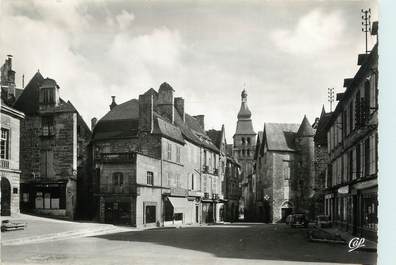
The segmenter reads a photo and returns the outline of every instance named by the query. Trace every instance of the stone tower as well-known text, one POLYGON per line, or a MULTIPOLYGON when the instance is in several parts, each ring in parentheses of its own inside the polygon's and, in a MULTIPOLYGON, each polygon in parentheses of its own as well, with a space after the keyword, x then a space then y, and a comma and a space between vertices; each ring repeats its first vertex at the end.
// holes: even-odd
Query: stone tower
POLYGON ((301 196, 297 199, 299 200, 297 207, 301 209, 297 210, 308 210, 309 206, 309 201, 312 197, 314 193, 314 153, 314 131, 306 116, 304 116, 303 120, 300 126, 296 136, 296 147, 300 154, 298 161, 297 167, 299 182, 300 185, 297 187, 301 196))
POLYGON ((239 112, 237 116, 238 119, 237 124, 236 131, 233 137, 233 156, 237 159, 241 166, 242 190, 242 194, 241 203, 245 211, 249 212, 249 208, 252 203, 253 198, 249 198, 253 195, 251 190, 252 186, 252 179, 254 159, 254 153, 256 142, 256 133, 253 128, 251 117, 251 112, 248 107, 247 102, 247 93, 244 89, 241 94, 241 106, 239 112))

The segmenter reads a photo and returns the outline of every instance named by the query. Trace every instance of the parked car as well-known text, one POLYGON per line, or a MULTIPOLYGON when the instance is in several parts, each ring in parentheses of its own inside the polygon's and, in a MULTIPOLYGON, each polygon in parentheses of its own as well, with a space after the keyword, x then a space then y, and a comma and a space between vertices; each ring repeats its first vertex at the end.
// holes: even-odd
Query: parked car
POLYGON ((290 225, 292 227, 299 227, 303 226, 304 227, 308 227, 309 221, 305 214, 303 213, 295 213, 297 214, 292 214, 288 216, 287 216, 286 220, 286 224, 290 225))
POLYGON ((316 218, 316 224, 319 228, 324 227, 331 227, 331 221, 329 216, 325 215, 318 215, 316 218))
POLYGON ((26 227, 26 223, 21 223, 11 222, 8 220, 2 220, 1 225, 1 232, 16 230, 24 229, 26 227))

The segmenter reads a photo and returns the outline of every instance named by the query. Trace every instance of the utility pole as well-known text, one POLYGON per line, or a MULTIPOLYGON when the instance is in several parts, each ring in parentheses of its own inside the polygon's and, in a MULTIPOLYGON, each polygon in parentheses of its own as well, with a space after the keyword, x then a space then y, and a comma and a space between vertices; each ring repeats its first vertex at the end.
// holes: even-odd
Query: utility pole
POLYGON ((369 51, 368 50, 368 34, 371 30, 370 20, 371 16, 371 10, 370 8, 365 10, 361 9, 362 17, 361 17, 363 21, 362 22, 362 32, 366 33, 365 34, 365 39, 366 55, 369 51))
POLYGON ((328 88, 328 100, 330 104, 330 112, 332 112, 332 105, 334 101, 334 88, 328 88))

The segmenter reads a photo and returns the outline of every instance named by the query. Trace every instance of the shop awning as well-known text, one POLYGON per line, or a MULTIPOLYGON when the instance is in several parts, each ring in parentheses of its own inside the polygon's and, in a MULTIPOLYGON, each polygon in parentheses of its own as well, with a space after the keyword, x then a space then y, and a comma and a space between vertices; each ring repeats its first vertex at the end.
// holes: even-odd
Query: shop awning
POLYGON ((170 201, 174 208, 174 213, 183 213, 191 204, 186 198, 182 197, 168 197, 169 201, 170 201))

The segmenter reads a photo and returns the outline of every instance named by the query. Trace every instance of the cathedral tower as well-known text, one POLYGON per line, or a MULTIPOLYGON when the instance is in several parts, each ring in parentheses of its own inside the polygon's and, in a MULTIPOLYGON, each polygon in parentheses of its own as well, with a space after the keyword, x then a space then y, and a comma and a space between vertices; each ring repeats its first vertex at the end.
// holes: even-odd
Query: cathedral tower
POLYGON ((251 117, 251 112, 248 107, 247 102, 247 93, 244 89, 241 94, 241 106, 239 112, 237 116, 238 119, 237 124, 236 131, 233 137, 233 155, 241 165, 242 192, 241 205, 245 212, 249 210, 252 198, 251 198, 251 193, 249 190, 252 186, 252 179, 254 160, 254 154, 256 142, 256 133, 253 128, 251 117))

